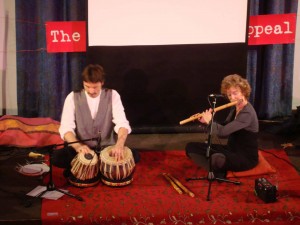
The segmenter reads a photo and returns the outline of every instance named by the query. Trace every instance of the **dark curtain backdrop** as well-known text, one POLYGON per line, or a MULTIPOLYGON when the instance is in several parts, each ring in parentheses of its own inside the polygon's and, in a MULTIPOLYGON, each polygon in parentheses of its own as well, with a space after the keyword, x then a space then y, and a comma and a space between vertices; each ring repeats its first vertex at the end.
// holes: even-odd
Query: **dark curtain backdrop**
POLYGON ((76 89, 81 85, 80 76, 81 72, 86 64, 86 53, 47 53, 46 48, 46 30, 45 23, 48 21, 86 21, 86 1, 82 0, 16 0, 16 15, 17 71, 17 88, 18 112, 19 116, 30 117, 50 117, 59 121, 65 97, 71 90, 76 89))
MULTIPOLYGON (((55 53, 48 54, 46 50, 45 21, 78 21, 87 19, 86 0, 16 0, 16 20, 17 64, 17 82, 18 110, 19 116, 28 117, 50 117, 59 121, 64 100, 67 94, 71 91, 81 86, 80 74, 86 64, 86 57, 85 53, 55 53)), ((285 45, 249 46, 247 77, 253 89, 251 97, 251 101, 254 105, 260 119, 272 119, 278 117, 283 117, 291 115, 292 109, 292 92, 294 49, 294 44, 289 44, 285 45)), ((296 13, 298 0, 250 0, 250 15, 292 13, 296 13)))
MULTIPOLYGON (((276 45, 249 46, 248 54, 247 77, 251 84, 253 89, 251 100, 255 108, 260 119, 271 119, 281 117, 290 116, 292 113, 292 99, 294 56, 294 44, 280 44, 276 45)), ((250 15, 280 14, 293 13, 297 13, 298 0, 250 0, 250 15)))

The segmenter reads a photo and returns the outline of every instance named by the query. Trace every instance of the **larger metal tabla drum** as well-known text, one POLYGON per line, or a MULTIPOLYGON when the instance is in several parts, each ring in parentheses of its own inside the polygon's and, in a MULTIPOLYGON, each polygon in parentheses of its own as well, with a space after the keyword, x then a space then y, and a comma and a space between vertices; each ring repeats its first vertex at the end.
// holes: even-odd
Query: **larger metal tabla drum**
POLYGON ((83 187, 88 187, 93 186, 99 183, 100 179, 99 166, 99 162, 98 155, 94 152, 92 153, 85 154, 81 153, 78 153, 74 158, 71 163, 71 176, 68 178, 70 183, 74 185, 74 186, 83 187))
POLYGON ((135 166, 135 164, 132 152, 128 147, 125 147, 124 152, 124 157, 122 160, 116 161, 115 157, 111 154, 113 146, 109 146, 105 148, 100 152, 99 161, 100 159, 100 171, 102 175, 101 179, 103 183, 109 186, 114 186, 116 187, 125 186, 129 184, 133 181, 133 174, 135 166))

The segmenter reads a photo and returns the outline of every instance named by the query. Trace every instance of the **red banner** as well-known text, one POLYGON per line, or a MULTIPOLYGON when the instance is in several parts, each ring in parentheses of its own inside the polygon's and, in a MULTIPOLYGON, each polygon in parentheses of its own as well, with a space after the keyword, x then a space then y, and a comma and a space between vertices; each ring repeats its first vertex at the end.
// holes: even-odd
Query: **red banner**
POLYGON ((248 35, 248 45, 255 45, 278 44, 287 44, 295 42, 296 24, 296 14, 280 14, 264 15, 252 16, 250 17, 248 35))
POLYGON ((47 51, 48 53, 61 52, 86 52, 86 21, 72 21, 70 22, 46 22, 46 29, 47 51))

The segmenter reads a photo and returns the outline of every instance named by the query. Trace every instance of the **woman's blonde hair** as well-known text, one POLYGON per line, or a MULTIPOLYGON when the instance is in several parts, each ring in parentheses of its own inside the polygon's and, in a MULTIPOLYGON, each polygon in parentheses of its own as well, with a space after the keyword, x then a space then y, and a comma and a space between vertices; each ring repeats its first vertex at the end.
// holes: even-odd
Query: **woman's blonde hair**
POLYGON ((232 87, 238 87, 240 88, 242 93, 246 98, 247 99, 249 99, 251 91, 251 89, 250 85, 246 79, 237 74, 227 75, 222 81, 221 86, 221 92, 224 96, 225 95, 227 94, 227 90, 232 87))

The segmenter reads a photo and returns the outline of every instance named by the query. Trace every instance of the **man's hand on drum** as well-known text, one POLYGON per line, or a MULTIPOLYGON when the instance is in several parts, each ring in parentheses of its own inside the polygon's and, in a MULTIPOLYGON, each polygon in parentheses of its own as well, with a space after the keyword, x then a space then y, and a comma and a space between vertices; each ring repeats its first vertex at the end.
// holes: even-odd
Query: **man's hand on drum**
POLYGON ((114 158, 115 156, 116 161, 119 161, 123 159, 124 157, 124 146, 121 146, 115 145, 112 149, 111 153, 114 158))
POLYGON ((90 149, 87 145, 82 145, 78 147, 77 146, 76 151, 79 153, 87 154, 90 153, 92 154, 94 151, 90 149))

